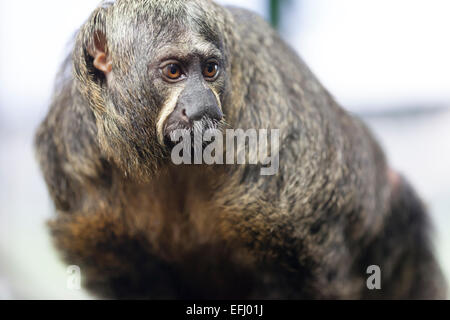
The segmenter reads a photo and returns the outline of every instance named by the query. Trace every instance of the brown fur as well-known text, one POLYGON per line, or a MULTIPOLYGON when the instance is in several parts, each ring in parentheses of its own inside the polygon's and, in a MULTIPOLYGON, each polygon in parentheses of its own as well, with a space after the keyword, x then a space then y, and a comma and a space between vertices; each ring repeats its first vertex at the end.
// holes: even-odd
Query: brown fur
POLYGON ((367 265, 380 264, 383 274, 383 289, 377 293, 380 298, 442 298, 445 288, 428 239, 427 216, 419 200, 403 180, 392 189, 392 177, 381 149, 363 124, 343 111, 297 56, 263 20, 244 10, 223 8, 207 0, 175 1, 118 0, 113 4, 100 6, 79 31, 73 51, 62 72, 50 112, 37 133, 36 143, 41 166, 59 215, 50 224, 55 243, 68 263, 81 266, 87 288, 104 297, 130 298, 374 298, 365 286, 367 265), (181 56, 206 43, 213 43, 222 54, 223 72, 217 82, 208 84, 217 95, 229 125, 234 128, 276 128, 281 130, 280 171, 276 176, 259 176, 259 166, 172 166, 167 148, 158 140, 157 121, 161 110, 179 84, 171 86, 164 84, 152 70, 153 59, 166 50, 181 56), (110 81, 93 65, 92 48, 99 35, 105 35, 107 53, 111 60, 114 79, 110 81))

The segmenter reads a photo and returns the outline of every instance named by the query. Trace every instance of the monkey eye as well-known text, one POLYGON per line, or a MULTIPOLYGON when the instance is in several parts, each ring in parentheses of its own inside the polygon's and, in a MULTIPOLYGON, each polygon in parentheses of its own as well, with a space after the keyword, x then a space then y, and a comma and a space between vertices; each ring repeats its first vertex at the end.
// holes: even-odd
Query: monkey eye
POLYGON ((208 62, 205 66, 203 70, 203 73, 204 77, 210 80, 214 79, 217 75, 219 70, 219 66, 218 65, 216 62, 208 62))
POLYGON ((162 68, 162 72, 165 77, 170 81, 174 81, 179 80, 182 76, 183 75, 181 67, 179 65, 175 63, 171 63, 162 68))

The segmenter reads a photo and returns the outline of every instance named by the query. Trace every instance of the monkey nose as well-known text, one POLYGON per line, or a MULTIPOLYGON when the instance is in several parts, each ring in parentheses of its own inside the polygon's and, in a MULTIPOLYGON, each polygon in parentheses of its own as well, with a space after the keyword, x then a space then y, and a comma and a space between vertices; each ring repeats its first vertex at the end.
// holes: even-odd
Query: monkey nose
POLYGON ((198 121, 205 117, 209 118, 213 120, 221 121, 223 118, 223 114, 222 112, 217 105, 203 105, 199 106, 193 106, 190 108, 186 108, 182 110, 182 117, 188 118, 186 119, 191 122, 196 121, 198 121))

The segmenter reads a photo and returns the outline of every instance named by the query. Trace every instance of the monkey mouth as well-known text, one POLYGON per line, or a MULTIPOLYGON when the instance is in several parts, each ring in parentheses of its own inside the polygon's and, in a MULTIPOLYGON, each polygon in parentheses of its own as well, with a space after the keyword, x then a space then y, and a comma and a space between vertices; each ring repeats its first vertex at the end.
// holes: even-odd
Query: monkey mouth
POLYGON ((200 144, 204 147, 206 145, 203 138, 207 132, 214 136, 218 134, 222 134, 223 130, 226 125, 224 120, 216 120, 206 116, 200 120, 187 123, 179 121, 175 121, 167 124, 164 130, 164 144, 171 150, 174 146, 182 141, 190 143, 192 147, 195 145, 200 145, 200 144))

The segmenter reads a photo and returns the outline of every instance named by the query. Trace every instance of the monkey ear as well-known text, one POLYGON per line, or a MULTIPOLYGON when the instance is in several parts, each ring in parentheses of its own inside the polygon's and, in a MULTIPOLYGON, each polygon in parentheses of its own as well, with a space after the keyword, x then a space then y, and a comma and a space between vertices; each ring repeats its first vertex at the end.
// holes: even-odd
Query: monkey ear
POLYGON ((89 54, 93 57, 93 66, 97 69, 102 72, 107 76, 111 73, 112 69, 112 63, 107 51, 107 44, 106 37, 104 33, 100 31, 95 31, 93 38, 94 38, 91 45, 88 49, 89 54))

